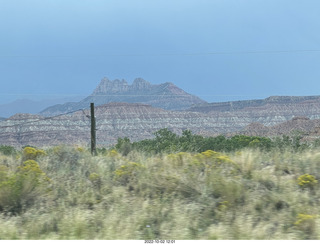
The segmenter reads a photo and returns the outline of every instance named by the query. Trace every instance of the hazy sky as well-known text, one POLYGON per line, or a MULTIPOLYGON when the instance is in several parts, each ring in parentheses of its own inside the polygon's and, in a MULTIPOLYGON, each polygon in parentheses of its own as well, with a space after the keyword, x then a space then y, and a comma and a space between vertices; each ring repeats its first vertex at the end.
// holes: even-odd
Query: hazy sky
POLYGON ((60 95, 89 95, 98 84, 103 77, 124 79, 131 83, 135 77, 141 77, 153 83, 172 82, 186 91, 196 95, 210 102, 219 101, 263 98, 273 95, 320 95, 320 0, 314 0, 26 0, 0 0, 0 80, 1 84, 0 103, 5 103, 20 98, 53 98, 60 95))

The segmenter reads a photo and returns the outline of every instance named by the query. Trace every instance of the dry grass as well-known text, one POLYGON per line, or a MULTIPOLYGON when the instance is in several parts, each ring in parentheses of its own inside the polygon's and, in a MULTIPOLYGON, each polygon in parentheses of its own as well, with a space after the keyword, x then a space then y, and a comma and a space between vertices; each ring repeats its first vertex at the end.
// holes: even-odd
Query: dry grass
MULTIPOLYGON (((57 147, 44 150, 46 154, 36 159, 41 169, 50 179, 50 191, 37 197, 37 201, 17 214, 2 211, 0 215, 0 239, 206 239, 320 239, 319 206, 320 197, 318 183, 311 188, 300 188, 298 182, 298 176, 305 174, 309 174, 320 180, 320 151, 307 151, 302 153, 248 150, 226 154, 214 154, 210 152, 203 154, 180 153, 168 155, 147 157, 141 153, 133 152, 124 157, 112 150, 93 158, 87 150, 74 147, 57 147)), ((0 165, 6 165, 13 174, 21 162, 21 157, 0 155, 0 165)))

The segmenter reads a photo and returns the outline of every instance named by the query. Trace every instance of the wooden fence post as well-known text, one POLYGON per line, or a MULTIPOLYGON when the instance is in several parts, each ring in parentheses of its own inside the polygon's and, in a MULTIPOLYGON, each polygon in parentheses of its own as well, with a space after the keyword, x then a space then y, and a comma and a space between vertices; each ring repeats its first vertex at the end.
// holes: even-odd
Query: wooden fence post
POLYGON ((96 148, 96 122, 94 114, 94 103, 92 103, 90 104, 91 110, 91 153, 94 157, 95 156, 97 155, 96 148))

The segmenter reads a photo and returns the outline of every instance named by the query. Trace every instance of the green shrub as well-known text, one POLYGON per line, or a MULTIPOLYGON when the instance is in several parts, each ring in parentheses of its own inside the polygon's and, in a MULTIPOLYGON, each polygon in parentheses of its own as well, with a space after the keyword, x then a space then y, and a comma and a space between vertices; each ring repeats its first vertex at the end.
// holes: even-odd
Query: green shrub
POLYGON ((79 162, 81 158, 85 157, 86 153, 89 153, 85 151, 83 152, 77 148, 68 146, 59 145, 61 146, 56 146, 48 150, 47 151, 47 152, 49 156, 49 162, 48 167, 50 171, 53 170, 62 170, 62 169, 66 172, 70 170, 72 171, 76 169, 79 165, 79 162))
POLYGON ((92 183, 95 188, 100 189, 101 187, 102 182, 101 180, 101 176, 96 173, 92 173, 89 175, 89 179, 92 183))
POLYGON ((7 156, 16 154, 16 149, 14 147, 6 145, 0 145, 0 153, 4 154, 2 155, 7 155, 7 156))
POLYGON ((143 152, 160 154, 163 153, 175 153, 180 151, 187 152, 203 152, 209 150, 224 152, 236 151, 245 148, 251 148, 269 151, 273 148, 277 148, 281 149, 289 147, 295 150, 298 149, 304 149, 306 148, 304 144, 302 145, 296 137, 291 138, 289 137, 271 139, 266 137, 239 135, 232 136, 231 138, 221 135, 214 137, 205 137, 198 135, 193 135, 190 130, 183 131, 181 136, 180 136, 165 128, 155 132, 155 138, 131 143, 128 138, 118 138, 117 144, 115 146, 116 149, 125 156, 132 150, 143 151, 143 152))
POLYGON ((125 156, 129 154, 129 153, 132 149, 132 146, 129 138, 125 137, 126 138, 121 139, 123 138, 118 138, 117 143, 115 146, 115 147, 121 154, 125 156))

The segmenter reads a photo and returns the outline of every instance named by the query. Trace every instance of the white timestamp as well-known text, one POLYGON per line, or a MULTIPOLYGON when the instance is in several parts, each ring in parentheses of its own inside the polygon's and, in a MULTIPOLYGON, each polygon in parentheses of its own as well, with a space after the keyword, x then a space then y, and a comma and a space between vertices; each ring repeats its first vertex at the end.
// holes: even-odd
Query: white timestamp
POLYGON ((149 244, 160 244, 171 243, 175 243, 175 240, 145 240, 144 243, 149 244))

